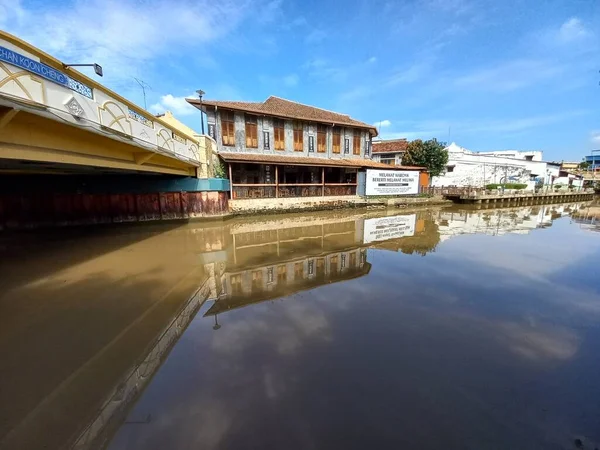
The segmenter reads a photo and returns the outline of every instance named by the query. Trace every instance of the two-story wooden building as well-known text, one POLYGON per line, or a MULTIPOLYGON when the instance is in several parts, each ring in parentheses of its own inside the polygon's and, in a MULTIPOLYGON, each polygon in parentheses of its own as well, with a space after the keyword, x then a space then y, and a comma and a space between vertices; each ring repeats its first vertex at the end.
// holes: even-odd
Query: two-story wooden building
POLYGON ((233 199, 346 195, 355 195, 357 190, 358 171, 368 168, 390 168, 389 166, 370 160, 372 138, 378 134, 374 126, 358 121, 346 115, 271 96, 264 102, 215 101, 203 101, 188 99, 189 103, 206 111, 209 135, 217 142, 217 153, 227 163, 231 185, 231 195, 233 199))

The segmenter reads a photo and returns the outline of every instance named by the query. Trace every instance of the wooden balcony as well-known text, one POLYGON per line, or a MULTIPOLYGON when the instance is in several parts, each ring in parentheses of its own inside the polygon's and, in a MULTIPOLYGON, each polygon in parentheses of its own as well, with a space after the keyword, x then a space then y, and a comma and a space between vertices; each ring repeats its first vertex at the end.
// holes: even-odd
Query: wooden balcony
POLYGON ((276 198, 304 197, 331 196, 356 195, 357 183, 304 183, 302 184, 232 184, 232 199, 239 199, 276 198))

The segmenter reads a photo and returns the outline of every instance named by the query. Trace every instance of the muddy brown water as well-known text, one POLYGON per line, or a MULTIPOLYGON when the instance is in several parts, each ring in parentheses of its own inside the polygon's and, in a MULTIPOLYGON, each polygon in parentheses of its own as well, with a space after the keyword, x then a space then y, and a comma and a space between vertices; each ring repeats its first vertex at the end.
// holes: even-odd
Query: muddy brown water
POLYGON ((0 234, 0 449, 191 449, 362 449, 366 448, 553 449, 600 446, 600 231, 589 203, 484 210, 443 208, 416 211, 336 212, 243 218, 224 222, 101 227, 0 234))

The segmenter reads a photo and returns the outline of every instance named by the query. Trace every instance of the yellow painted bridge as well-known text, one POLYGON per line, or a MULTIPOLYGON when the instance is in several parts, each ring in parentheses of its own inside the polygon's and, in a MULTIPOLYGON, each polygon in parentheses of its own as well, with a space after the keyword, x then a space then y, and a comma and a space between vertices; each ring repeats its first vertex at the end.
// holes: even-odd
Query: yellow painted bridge
POLYGON ((206 136, 192 135, 156 117, 77 71, 67 67, 61 62, 29 44, 0 30, 0 173, 152 173, 187 176, 206 177, 212 149, 212 140, 206 136))

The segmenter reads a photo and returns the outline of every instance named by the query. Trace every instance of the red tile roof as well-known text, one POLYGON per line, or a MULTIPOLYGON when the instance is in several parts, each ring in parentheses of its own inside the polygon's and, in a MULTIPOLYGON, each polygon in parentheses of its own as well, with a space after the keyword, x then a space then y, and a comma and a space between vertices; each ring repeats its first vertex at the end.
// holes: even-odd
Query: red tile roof
POLYGON ((398 139, 394 140, 390 140, 374 141, 372 144, 372 153, 390 153, 405 152, 407 149, 408 143, 407 139, 398 139))
MULTIPOLYGON (((264 102, 250 102, 228 101, 202 100, 204 106, 224 108, 264 115, 317 122, 327 124, 332 124, 359 128, 368 129, 372 135, 377 136, 377 129, 372 125, 362 122, 356 120, 347 115, 299 103, 273 96, 271 96, 264 102)), ((200 104, 200 100, 196 99, 185 99, 191 104, 199 108, 200 104)))
POLYGON ((392 166, 367 159, 357 158, 348 159, 292 156, 273 154, 240 153, 228 152, 220 152, 219 155, 227 162, 243 162, 273 164, 282 164, 316 166, 326 166, 356 168, 373 168, 393 170, 418 170, 422 169, 421 167, 403 166, 392 166))

